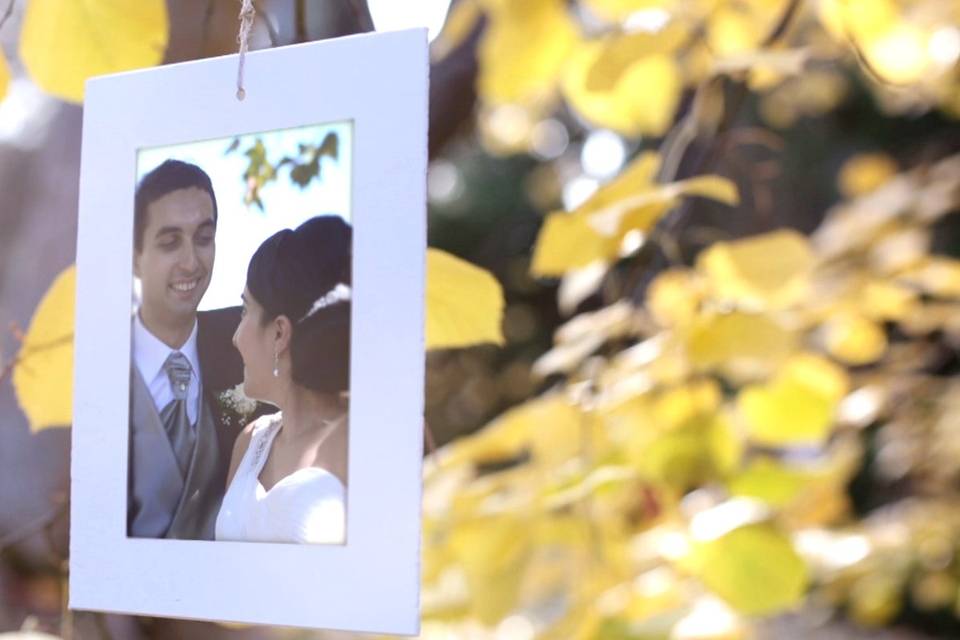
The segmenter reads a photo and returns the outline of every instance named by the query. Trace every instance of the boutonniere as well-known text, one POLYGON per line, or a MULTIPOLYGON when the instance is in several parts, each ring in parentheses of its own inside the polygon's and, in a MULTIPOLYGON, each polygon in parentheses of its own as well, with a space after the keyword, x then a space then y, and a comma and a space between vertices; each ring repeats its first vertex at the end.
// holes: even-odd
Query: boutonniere
POLYGON ((227 426, 231 426, 235 423, 240 429, 245 426, 256 409, 257 405, 256 401, 246 396, 243 391, 242 383, 230 389, 223 391, 216 397, 220 408, 223 423, 227 426))

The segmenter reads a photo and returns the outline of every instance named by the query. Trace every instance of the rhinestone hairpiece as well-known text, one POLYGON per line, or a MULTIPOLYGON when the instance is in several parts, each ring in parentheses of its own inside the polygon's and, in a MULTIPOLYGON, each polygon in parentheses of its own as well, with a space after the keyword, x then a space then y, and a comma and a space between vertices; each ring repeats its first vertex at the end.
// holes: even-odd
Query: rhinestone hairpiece
POLYGON ((297 322, 299 324, 322 309, 351 299, 351 288, 347 285, 343 283, 339 283, 316 300, 306 314, 301 317, 297 322))

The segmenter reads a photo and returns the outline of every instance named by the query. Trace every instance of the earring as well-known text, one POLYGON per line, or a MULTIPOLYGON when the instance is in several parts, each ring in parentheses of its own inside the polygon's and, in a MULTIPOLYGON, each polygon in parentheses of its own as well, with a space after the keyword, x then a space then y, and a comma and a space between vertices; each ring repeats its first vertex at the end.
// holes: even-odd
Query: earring
POLYGON ((273 376, 275 377, 279 377, 279 363, 278 354, 279 353, 275 352, 275 361, 273 371, 273 376))

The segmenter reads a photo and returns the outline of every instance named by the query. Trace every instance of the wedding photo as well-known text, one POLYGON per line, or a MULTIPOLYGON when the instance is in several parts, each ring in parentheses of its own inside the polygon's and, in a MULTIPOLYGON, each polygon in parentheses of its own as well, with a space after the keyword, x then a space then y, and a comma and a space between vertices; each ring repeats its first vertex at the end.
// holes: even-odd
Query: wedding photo
POLYGON ((127 529, 128 537, 247 542, 344 544, 346 540, 347 471, 352 270, 351 171, 352 122, 347 121, 138 150, 137 156, 133 245, 127 529))
POLYGON ((419 587, 424 431, 427 119, 427 31, 420 28, 384 33, 370 33, 94 77, 85 86, 78 209, 75 303, 70 471, 70 607, 76 610, 351 631, 416 634, 419 627, 419 587))

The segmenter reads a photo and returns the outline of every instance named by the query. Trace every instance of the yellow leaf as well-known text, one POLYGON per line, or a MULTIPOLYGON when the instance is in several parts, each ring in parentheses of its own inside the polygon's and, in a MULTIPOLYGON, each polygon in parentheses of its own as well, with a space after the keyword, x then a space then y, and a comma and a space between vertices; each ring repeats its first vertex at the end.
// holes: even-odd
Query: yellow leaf
POLYGON ((903 593, 904 585, 904 579, 895 573, 875 571, 868 574, 860 576, 850 589, 848 608, 850 617, 861 626, 869 628, 879 628, 889 625, 902 610, 904 597, 903 593))
POLYGON ((705 175, 678 182, 660 185, 652 183, 661 163, 656 152, 645 152, 632 161, 618 177, 603 186, 581 206, 569 213, 558 212, 548 215, 536 242, 531 268, 533 274, 539 276, 559 276, 571 270, 585 267, 598 261, 611 262, 620 256, 632 233, 647 233, 683 196, 707 197, 732 205, 738 201, 737 186, 721 176, 705 175))
POLYGON ((577 112, 596 125, 612 129, 630 137, 641 135, 662 136, 672 123, 684 84, 680 69, 674 58, 674 51, 682 44, 685 30, 669 27, 655 33, 638 32, 613 37, 583 45, 572 55, 563 76, 563 89, 566 97, 577 112))
POLYGON ((853 198, 869 193, 884 184, 896 174, 898 168, 895 160, 885 153, 868 153, 855 155, 844 163, 841 168, 838 180, 840 191, 846 198, 853 198))
POLYGON ((816 391, 831 402, 838 403, 846 396, 850 388, 850 381, 845 369, 835 364, 822 356, 810 353, 798 353, 792 357, 785 364, 780 377, 786 379, 795 380, 816 391))
POLYGON ((859 293, 858 307, 869 317, 880 321, 895 320, 902 320, 911 315, 918 305, 918 295, 914 290, 893 282, 877 279, 868 281, 859 293))
POLYGON ((465 572, 470 595, 471 607, 475 615, 485 624, 492 624, 497 622, 516 606, 520 583, 519 578, 527 563, 530 541, 528 525, 518 519, 502 516, 494 516, 460 523, 450 532, 449 544, 452 555, 465 572))
POLYGON ((794 351, 797 341, 795 333, 787 329, 767 315, 736 312, 701 316, 685 331, 687 355, 693 365, 698 368, 707 370, 718 369, 725 375, 736 380, 767 376, 794 351))
POLYGON ((898 280, 918 287, 924 292, 937 297, 946 298, 960 298, 960 260, 939 256, 925 256, 920 263, 899 275, 898 280))
POLYGON ((739 204, 739 193, 735 184, 727 178, 715 175, 702 175, 664 186, 674 196, 695 196, 707 198, 732 206, 739 204))
POLYGON ((504 302, 501 286, 491 274, 446 252, 432 248, 427 250, 426 319, 426 345, 428 349, 455 348, 490 342, 501 345, 504 341, 501 330, 504 302))
MULTIPOLYGON (((626 234, 635 230, 646 232, 684 196, 697 196, 709 198, 731 205, 737 204, 739 200, 737 188, 732 182, 725 178, 713 175, 704 175, 673 183, 654 185, 643 191, 637 189, 638 185, 634 184, 634 192, 608 206, 591 210, 588 215, 589 224, 602 235, 621 238, 626 234)), ((623 182, 623 175, 616 181, 623 182)), ((589 200, 587 205, 593 204, 589 200)))
POLYGON ((440 462, 445 466, 456 466, 465 462, 477 464, 513 458, 528 450, 538 462, 562 461, 576 454, 580 450, 583 421, 580 411, 561 394, 549 394, 534 399, 511 409, 477 432, 454 442, 443 452, 440 462))
POLYGON ((632 195, 648 188, 652 185, 661 164, 659 153, 648 151, 640 154, 627 165, 616 178, 600 187, 590 198, 573 212, 586 216, 602 211, 632 195))
POLYGON ((559 277, 571 270, 582 268, 592 264, 598 260, 609 261, 611 253, 615 253, 616 249, 610 240, 601 236, 591 228, 584 217, 575 213, 555 212, 547 216, 537 238, 530 269, 533 275, 541 277, 559 277))
POLYGON ((822 22, 839 41, 850 40, 857 45, 863 57, 874 73, 891 83, 909 83, 921 80, 929 67, 928 36, 920 27, 908 21, 895 0, 824 0, 819 7, 822 22))
POLYGON ((32 431, 53 427, 66 427, 72 424, 73 363, 74 357, 73 341, 75 305, 76 267, 71 266, 59 274, 37 307, 27 332, 14 369, 12 381, 20 405, 27 417, 32 431))
POLYGON ((864 57, 874 71, 890 83, 905 84, 919 82, 926 75, 931 61, 928 52, 928 36, 923 29, 909 23, 899 22, 886 32, 876 37, 860 42, 862 52, 864 57))
POLYGON ((839 40, 844 40, 849 32, 859 39, 868 39, 876 37, 886 32, 898 21, 899 17, 896 0, 824 0, 817 5, 822 21, 829 31, 839 40))
POLYGON ((696 274, 690 271, 677 269, 670 269, 659 274, 651 283, 647 293, 646 306, 656 321, 663 327, 685 326, 692 322, 695 317, 703 296, 702 288, 696 274))
POLYGON ((769 615, 784 611, 800 603, 804 595, 808 581, 808 571, 804 562, 793 548, 788 537, 768 523, 757 523, 739 527, 715 539, 699 543, 694 547, 693 564, 699 577, 709 588, 740 612, 749 615, 769 615))
POLYGON ((774 446, 820 444, 829 436, 839 402, 845 394, 849 383, 843 369, 818 356, 800 355, 790 360, 783 369, 769 384, 746 386, 739 394, 737 404, 752 439, 760 443, 774 446))
POLYGON ((756 460, 746 469, 728 482, 728 487, 732 495, 749 497, 761 500, 775 507, 782 507, 791 502, 811 481, 811 473, 791 468, 765 456, 756 460))
POLYGON ((0 51, 0 100, 2 100, 6 95, 10 79, 10 73, 8 65, 5 58, 0 51))
POLYGON ((662 393, 653 401, 652 416, 657 427, 663 429, 670 429, 682 426, 692 420, 707 414, 711 414, 719 407, 721 400, 721 391, 719 386, 714 380, 705 379, 671 389, 662 393))
POLYGON ((711 478, 713 471, 711 464, 711 453, 700 425, 692 424, 656 436, 640 447, 635 447, 631 453, 640 471, 648 478, 666 484, 682 493, 700 485, 711 478))
POLYGON ((712 50, 721 56, 740 53, 754 49, 761 42, 764 35, 748 16, 731 3, 731 7, 720 7, 712 17, 708 34, 708 41, 712 50))
POLYGON ((874 321, 854 312, 841 312, 828 319, 823 326, 825 347, 832 356, 850 365, 863 365, 876 361, 885 353, 888 345, 886 335, 882 327, 874 321))
POLYGON ((732 421, 725 412, 718 412, 711 418, 707 432, 707 443, 713 466, 718 474, 722 476, 727 476, 735 471, 739 466, 742 459, 745 447, 745 442, 732 421))
POLYGON ((729 473, 739 461, 742 454, 742 445, 729 420, 722 413, 702 413, 672 428, 662 424, 651 424, 649 419, 644 419, 642 411, 634 414, 632 421, 629 412, 613 418, 623 420, 631 430, 626 446, 627 457, 645 477, 653 481, 665 484, 682 493, 706 482, 729 473))
POLYGON ((620 239, 607 237, 591 227, 588 221, 590 215, 611 205, 643 187, 650 184, 659 168, 659 155, 649 152, 641 155, 627 166, 616 179, 599 188, 593 196, 572 212, 556 212, 547 216, 536 241, 531 267, 531 273, 540 277, 560 276, 570 270, 584 267, 598 261, 609 262, 619 251, 620 239))
POLYGON ((746 307, 762 309, 777 309, 786 307, 802 301, 808 292, 809 278, 814 262, 813 253, 805 237, 800 233, 790 230, 781 230, 733 242, 721 242, 714 245, 700 255, 696 267, 706 276, 710 286, 717 297, 734 301, 746 307))
POLYGON ((162 61, 168 43, 169 27, 165 0, 89 0, 65 3, 60 0, 31 0, 26 7, 20 39, 20 58, 31 77, 43 90, 68 101, 81 102, 84 94, 84 82, 89 77, 156 65, 162 61))
POLYGON ((640 11, 670 6, 672 0, 586 0, 586 4, 600 16, 610 20, 622 20, 640 11))
POLYGON ((488 12, 489 23, 479 46, 479 65, 478 92, 485 102, 496 104, 515 102, 527 104, 543 101, 552 93, 567 54, 578 38, 577 29, 562 0, 527 0, 523 2, 510 2, 498 3, 496 8, 488 12))

